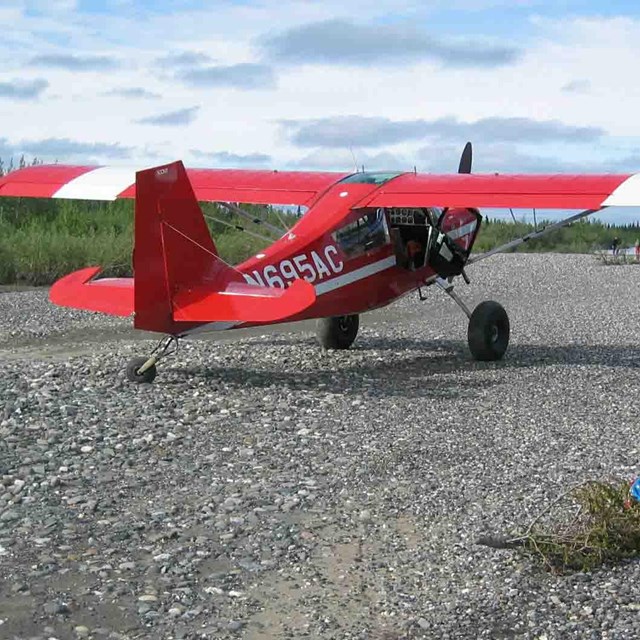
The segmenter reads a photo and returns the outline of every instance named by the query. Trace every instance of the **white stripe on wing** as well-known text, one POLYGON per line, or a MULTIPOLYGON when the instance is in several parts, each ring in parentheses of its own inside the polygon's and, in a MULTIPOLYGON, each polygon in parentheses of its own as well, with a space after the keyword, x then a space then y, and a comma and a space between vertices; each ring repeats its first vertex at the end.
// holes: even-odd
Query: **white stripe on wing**
POLYGON ((612 194, 603 201, 601 206, 640 206, 640 174, 634 174, 621 183, 612 193, 612 194))
POLYGON ((135 183, 135 174, 137 169, 130 167, 105 167, 94 169, 70 181, 55 192, 52 197, 57 198, 92 200, 115 200, 118 195, 130 186, 135 183))

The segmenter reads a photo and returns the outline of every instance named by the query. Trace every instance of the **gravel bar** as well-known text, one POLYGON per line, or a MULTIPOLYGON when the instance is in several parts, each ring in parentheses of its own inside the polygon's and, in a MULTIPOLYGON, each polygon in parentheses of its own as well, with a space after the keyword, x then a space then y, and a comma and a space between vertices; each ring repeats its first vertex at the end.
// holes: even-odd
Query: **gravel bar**
POLYGON ((184 342, 177 356, 161 362, 154 385, 131 385, 123 375, 127 359, 148 353, 154 342, 128 328, 128 321, 51 307, 43 290, 0 293, 0 638, 36 640, 90 638, 128 639, 271 638, 363 639, 438 638, 640 638, 640 562, 634 561, 584 574, 553 576, 518 551, 477 546, 478 537, 520 530, 569 485, 591 478, 631 477, 640 472, 639 408, 640 320, 640 265, 603 266, 590 256, 512 254, 470 267, 471 286, 456 289, 471 306, 485 299, 498 299, 511 314, 512 342, 504 362, 473 363, 466 347, 466 318, 446 295, 432 287, 424 304, 413 295, 365 317, 355 346, 347 352, 321 352, 307 324, 261 335, 236 333, 238 340, 202 339, 184 342))

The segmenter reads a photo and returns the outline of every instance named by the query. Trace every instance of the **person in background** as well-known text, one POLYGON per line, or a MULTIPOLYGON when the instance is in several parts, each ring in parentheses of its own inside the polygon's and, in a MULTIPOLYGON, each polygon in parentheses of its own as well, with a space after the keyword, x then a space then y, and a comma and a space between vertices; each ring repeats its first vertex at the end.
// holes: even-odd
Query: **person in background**
POLYGON ((619 252, 620 239, 616 236, 613 240, 611 246, 611 248, 613 256, 617 256, 619 252))

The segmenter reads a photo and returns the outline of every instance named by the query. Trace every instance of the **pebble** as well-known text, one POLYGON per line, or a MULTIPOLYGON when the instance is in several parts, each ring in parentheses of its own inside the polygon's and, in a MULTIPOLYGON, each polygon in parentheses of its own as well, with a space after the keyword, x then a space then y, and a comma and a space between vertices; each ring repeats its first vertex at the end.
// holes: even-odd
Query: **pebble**
POLYGON ((244 623, 241 621, 230 621, 227 626, 228 630, 233 632, 241 630, 244 627, 244 623))
POLYGON ((361 522, 366 523, 370 522, 372 519, 372 515, 370 510, 362 510, 359 515, 359 518, 361 522))
POLYGON ((138 597, 138 601, 143 602, 148 602, 146 603, 153 602, 157 602, 158 600, 157 596, 150 594, 146 594, 138 597))

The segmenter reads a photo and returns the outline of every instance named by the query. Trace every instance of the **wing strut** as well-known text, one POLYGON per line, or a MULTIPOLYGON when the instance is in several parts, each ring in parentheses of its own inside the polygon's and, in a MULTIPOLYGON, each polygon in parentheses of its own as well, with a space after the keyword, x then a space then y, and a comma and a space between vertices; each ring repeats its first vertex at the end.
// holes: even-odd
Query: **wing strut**
POLYGON ((267 229, 276 235, 278 239, 288 230, 285 228, 283 229, 269 223, 261 218, 253 216, 241 208, 229 202, 217 202, 218 205, 250 221, 267 229))
POLYGON ((498 253, 506 252, 528 241, 539 238, 552 232, 569 225, 592 214, 605 208, 606 207, 585 210, 551 225, 547 226, 518 238, 477 256, 474 256, 468 259, 466 265, 469 265, 478 262, 498 253))

